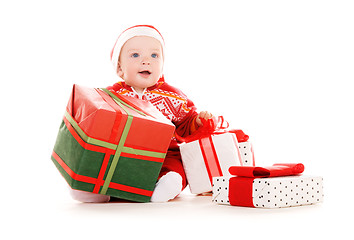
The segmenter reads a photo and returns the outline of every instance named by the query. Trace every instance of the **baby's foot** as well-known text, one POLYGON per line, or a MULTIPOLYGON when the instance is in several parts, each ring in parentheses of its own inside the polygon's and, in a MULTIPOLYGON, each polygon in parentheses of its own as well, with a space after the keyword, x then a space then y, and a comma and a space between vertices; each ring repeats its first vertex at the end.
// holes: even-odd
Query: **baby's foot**
POLYGON ((90 203, 102 203, 107 202, 110 200, 110 196, 98 194, 72 189, 70 189, 70 193, 73 199, 81 202, 90 203))
POLYGON ((182 190, 182 177, 178 173, 170 171, 166 175, 162 176, 156 184, 154 191, 151 198, 151 202, 166 202, 170 200, 175 198, 182 190))

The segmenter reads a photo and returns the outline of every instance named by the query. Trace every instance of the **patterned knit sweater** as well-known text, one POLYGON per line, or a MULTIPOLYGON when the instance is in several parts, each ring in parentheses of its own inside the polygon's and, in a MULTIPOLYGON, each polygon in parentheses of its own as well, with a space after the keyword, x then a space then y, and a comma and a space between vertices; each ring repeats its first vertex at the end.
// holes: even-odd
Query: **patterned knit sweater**
MULTIPOLYGON (((180 136, 185 137, 189 135, 195 131, 198 127, 195 121, 198 114, 195 107, 193 102, 187 98, 185 94, 178 89, 166 83, 162 77, 155 85, 148 88, 142 94, 138 94, 132 87, 128 85, 123 81, 116 83, 112 86, 107 87, 108 90, 112 90, 119 94, 123 95, 142 99, 150 102, 168 119, 176 126, 176 133, 180 136)), ((171 142, 170 148, 178 148, 177 141, 174 136, 171 142)))

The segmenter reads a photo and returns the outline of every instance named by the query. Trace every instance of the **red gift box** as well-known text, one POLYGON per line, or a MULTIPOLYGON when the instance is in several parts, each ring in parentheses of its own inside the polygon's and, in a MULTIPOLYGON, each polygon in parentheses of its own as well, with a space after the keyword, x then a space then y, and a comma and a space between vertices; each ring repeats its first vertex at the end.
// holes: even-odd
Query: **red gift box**
POLYGON ((65 115, 61 125, 52 156, 52 160, 71 187, 75 189, 108 195, 135 201, 144 202, 149 201, 168 148, 175 129, 174 125, 168 120, 149 102, 116 94, 104 89, 87 88, 74 85, 71 97, 68 103, 65 115))

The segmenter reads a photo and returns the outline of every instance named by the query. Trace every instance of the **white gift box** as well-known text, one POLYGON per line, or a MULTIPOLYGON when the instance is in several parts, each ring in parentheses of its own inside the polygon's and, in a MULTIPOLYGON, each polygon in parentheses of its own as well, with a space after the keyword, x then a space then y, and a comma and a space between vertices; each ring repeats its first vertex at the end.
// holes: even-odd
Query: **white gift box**
MULTIPOLYGON (((323 178, 318 176, 302 176, 291 176, 267 178, 254 178, 252 185, 252 196, 253 206, 259 208, 277 208, 306 205, 318 203, 323 201, 323 178)), ((229 176, 227 177, 217 177, 213 178, 213 192, 212 201, 219 204, 226 204, 230 205, 229 196, 229 189, 230 191, 229 180, 234 176, 229 176)), ((237 189, 231 189, 231 191, 237 191, 237 189)))
MULTIPOLYGON (((226 176, 230 175, 228 171, 230 166, 241 166, 245 165, 240 152, 239 144, 234 133, 225 133, 221 134, 212 135, 212 136, 180 145, 180 149, 182 158, 183 165, 189 185, 191 193, 198 194, 212 191, 212 177, 221 176, 226 176)), ((247 157, 247 165, 253 166, 253 158, 252 149, 250 144, 243 144, 242 148, 247 157)))

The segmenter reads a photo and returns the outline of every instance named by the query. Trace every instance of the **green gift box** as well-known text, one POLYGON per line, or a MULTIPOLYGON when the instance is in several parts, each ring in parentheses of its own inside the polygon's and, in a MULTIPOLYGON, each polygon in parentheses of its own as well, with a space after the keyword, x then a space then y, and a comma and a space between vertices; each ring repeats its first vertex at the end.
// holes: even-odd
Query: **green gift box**
POLYGON ((152 194, 175 128, 173 124, 168 120, 149 102, 116 94, 105 89, 87 88, 75 84, 62 121, 51 158, 57 168, 70 186, 74 189, 107 195, 138 202, 149 202, 152 194))

